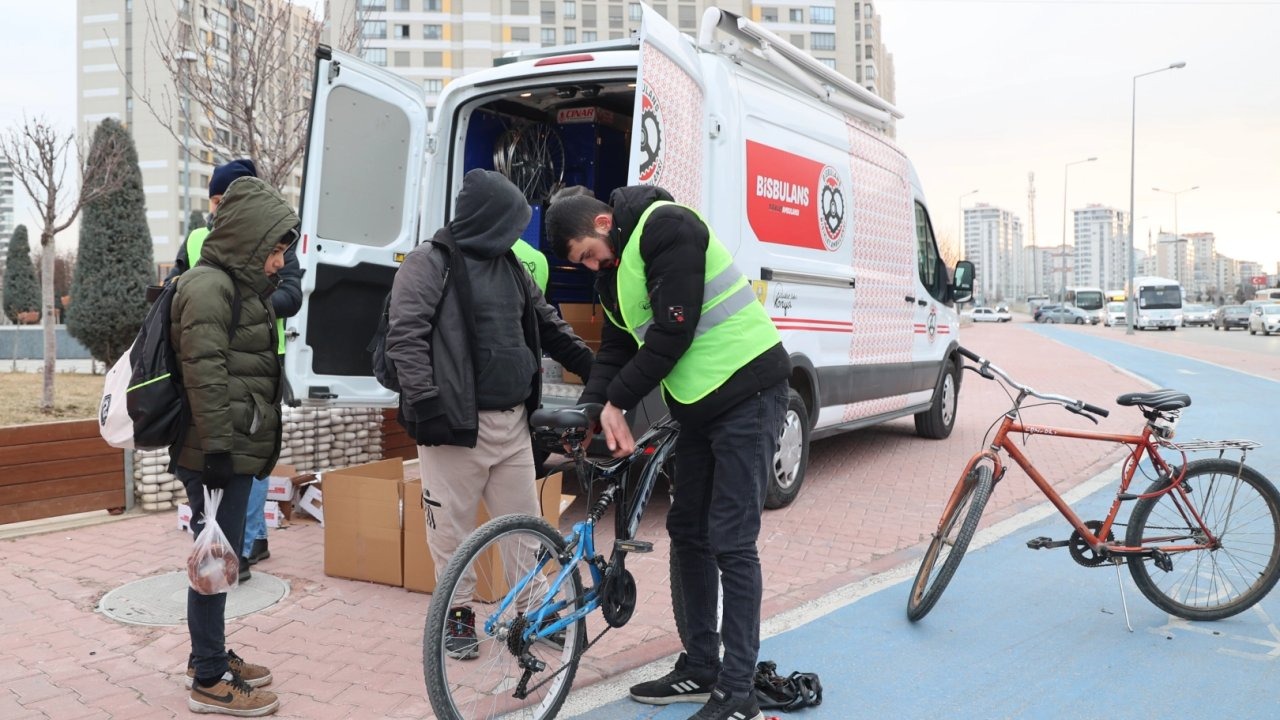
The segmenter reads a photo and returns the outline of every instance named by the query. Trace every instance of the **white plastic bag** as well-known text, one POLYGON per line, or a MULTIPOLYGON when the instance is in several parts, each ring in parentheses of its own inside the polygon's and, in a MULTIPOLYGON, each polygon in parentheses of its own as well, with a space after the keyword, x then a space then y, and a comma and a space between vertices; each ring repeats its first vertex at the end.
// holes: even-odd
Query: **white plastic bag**
POLYGON ((104 387, 99 408, 99 428, 101 436, 112 447, 127 449, 134 449, 134 433, 133 422, 128 413, 126 395, 132 372, 130 357, 132 350, 132 345, 112 366, 105 376, 104 387))
POLYGON ((217 510, 223 495, 223 490, 204 487, 203 529, 196 539, 188 559, 187 567, 190 587, 200 594, 209 595, 224 593, 238 585, 239 569, 239 553, 233 549, 216 520, 217 510))

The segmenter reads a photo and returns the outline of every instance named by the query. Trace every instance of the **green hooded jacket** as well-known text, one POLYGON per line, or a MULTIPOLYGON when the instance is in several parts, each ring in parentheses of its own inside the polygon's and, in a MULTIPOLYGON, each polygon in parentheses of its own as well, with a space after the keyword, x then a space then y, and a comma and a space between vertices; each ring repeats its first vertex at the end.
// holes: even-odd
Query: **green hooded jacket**
POLYGON ((204 470, 206 453, 230 453, 235 474, 264 476, 273 468, 278 457, 282 428, 280 408, 283 388, 271 296, 276 284, 264 271, 266 260, 278 242, 299 225, 299 218, 275 189, 255 177, 235 179, 218 208, 218 222, 205 240, 200 263, 177 279, 179 283, 173 302, 171 333, 191 411, 190 423, 181 448, 174 447, 176 465, 198 472, 204 470), (233 304, 238 293, 241 312, 232 334, 233 304))

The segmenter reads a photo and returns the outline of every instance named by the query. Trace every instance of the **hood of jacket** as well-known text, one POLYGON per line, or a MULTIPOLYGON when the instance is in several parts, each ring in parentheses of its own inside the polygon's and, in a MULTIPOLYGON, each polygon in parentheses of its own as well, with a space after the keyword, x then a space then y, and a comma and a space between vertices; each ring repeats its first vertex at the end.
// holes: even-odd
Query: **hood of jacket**
POLYGON ((299 225, 299 218, 277 190, 258 178, 242 177, 232 182, 217 209, 217 221, 205 240, 202 251, 202 259, 222 268, 240 283, 250 288, 261 297, 267 297, 275 289, 275 282, 265 274, 264 268, 266 260, 279 240, 299 225))
POLYGON ((611 239, 617 256, 621 257, 622 249, 632 234, 645 210, 653 203, 659 201, 674 201, 673 196, 661 187, 650 185, 634 185, 615 189, 611 194, 609 203, 613 209, 614 235, 611 239))
POLYGON ((456 200, 454 216, 447 226, 459 249, 473 257, 488 259, 499 256, 509 251, 528 225, 532 211, 521 191, 502 174, 494 171, 475 169, 466 173, 456 200))

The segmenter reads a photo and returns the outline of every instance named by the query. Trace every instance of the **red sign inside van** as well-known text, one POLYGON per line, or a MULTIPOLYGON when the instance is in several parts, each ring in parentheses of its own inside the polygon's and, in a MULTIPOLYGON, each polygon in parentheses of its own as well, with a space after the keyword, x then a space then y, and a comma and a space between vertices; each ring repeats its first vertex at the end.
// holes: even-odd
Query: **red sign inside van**
POLYGON ((747 171, 747 211, 749 223, 758 238, 763 242, 823 250, 834 250, 842 243, 844 226, 844 198, 838 173, 824 164, 756 142, 748 140, 746 147, 747 171))

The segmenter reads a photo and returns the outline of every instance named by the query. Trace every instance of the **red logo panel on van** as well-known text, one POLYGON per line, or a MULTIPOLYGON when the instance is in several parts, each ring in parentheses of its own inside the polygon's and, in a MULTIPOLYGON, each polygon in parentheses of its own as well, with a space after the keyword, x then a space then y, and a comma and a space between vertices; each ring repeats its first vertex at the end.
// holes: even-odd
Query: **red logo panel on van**
POLYGON ((762 242, 823 250, 834 250, 842 243, 844 227, 844 198, 838 173, 830 166, 756 142, 748 140, 746 145, 747 167, 747 215, 752 229, 762 242))

